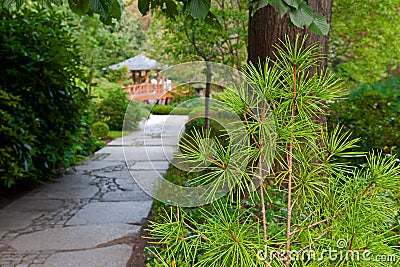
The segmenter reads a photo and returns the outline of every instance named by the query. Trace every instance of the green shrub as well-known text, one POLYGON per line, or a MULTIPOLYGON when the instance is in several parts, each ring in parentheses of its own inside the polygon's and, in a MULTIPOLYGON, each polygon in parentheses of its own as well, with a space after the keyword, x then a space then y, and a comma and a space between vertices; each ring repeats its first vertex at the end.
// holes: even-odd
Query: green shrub
POLYGON ((76 52, 76 44, 62 21, 63 17, 57 12, 31 5, 22 7, 17 11, 10 13, 8 9, 0 7, 0 58, 2 67, 0 69, 0 176, 4 184, 9 187, 19 181, 38 181, 54 176, 59 168, 69 166, 77 160, 77 155, 87 154, 94 145, 94 139, 90 137, 90 131, 87 123, 83 118, 85 109, 88 103, 87 92, 80 81, 85 80, 80 61, 80 55, 76 52))
POLYGON ((332 129, 332 125, 337 124, 343 125, 346 129, 351 131, 354 138, 361 137, 360 147, 365 151, 376 149, 382 150, 386 153, 400 155, 400 96, 400 78, 390 78, 390 79, 376 83, 372 85, 362 85, 351 93, 347 99, 332 104, 330 110, 330 115, 328 118, 328 124, 332 129))
POLYGON ((109 127, 106 123, 102 122, 97 122, 92 125, 92 129, 91 127, 94 136, 100 139, 104 139, 108 135, 109 131, 109 127))
POLYGON ((203 105, 202 107, 198 107, 192 108, 190 112, 189 111, 189 116, 191 117, 204 115, 205 113, 205 109, 203 105))
POLYGON ((175 115, 188 115, 190 111, 190 109, 182 107, 177 107, 173 110, 172 114, 175 115))
POLYGON ((126 66, 122 67, 122 68, 114 70, 109 69, 107 73, 107 78, 110 82, 117 83, 127 83, 127 84, 131 83, 131 78, 130 73, 127 67, 126 66))
POLYGON ((162 115, 166 115, 170 113, 174 108, 173 106, 165 105, 154 105, 152 109, 151 108, 151 113, 153 114, 162 115))
POLYGON ((92 121, 100 121, 105 122, 109 126, 110 130, 121 131, 124 127, 124 130, 132 130, 136 129, 139 121, 148 117, 149 113, 141 102, 135 101, 130 101, 127 97, 127 92, 120 87, 112 84, 104 84, 101 90, 104 94, 100 94, 98 98, 92 99, 92 109, 94 113, 92 117, 92 121))
POLYGON ((99 116, 99 121, 106 122, 111 130, 122 130, 123 122, 126 110, 129 104, 129 100, 127 97, 127 93, 121 88, 117 86, 112 87, 107 89, 106 93, 99 103, 97 112, 99 116))
POLYGON ((152 106, 151 111, 152 114, 161 115, 166 115, 170 114, 177 115, 187 115, 190 113, 191 109, 183 107, 178 107, 167 105, 157 105, 159 104, 152 106))

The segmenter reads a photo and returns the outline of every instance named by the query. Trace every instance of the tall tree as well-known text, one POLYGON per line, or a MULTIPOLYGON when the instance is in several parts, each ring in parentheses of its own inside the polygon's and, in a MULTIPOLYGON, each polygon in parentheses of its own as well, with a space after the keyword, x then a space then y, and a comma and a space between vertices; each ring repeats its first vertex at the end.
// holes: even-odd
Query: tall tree
MULTIPOLYGON (((324 48, 323 52, 327 53, 327 47, 328 37, 318 38, 317 35, 327 35, 329 32, 329 25, 331 14, 332 0, 249 0, 249 13, 250 13, 248 34, 249 34, 248 44, 249 60, 258 64, 259 59, 263 60, 267 56, 273 56, 271 48, 279 39, 283 40, 284 35, 287 34, 291 37, 295 37, 297 33, 302 34, 307 33, 311 35, 308 42, 319 41, 324 48)), ((212 22, 218 18, 212 13, 210 0, 181 0, 180 3, 187 17, 191 17, 197 19, 212 22)), ((168 16, 172 18, 176 17, 178 13, 178 6, 175 1, 169 0, 154 1, 148 0, 139 0, 139 9, 143 15, 152 10, 161 10, 168 16)))
POLYGON ((176 64, 185 61, 195 60, 216 61, 234 67, 240 68, 246 61, 247 54, 246 50, 247 36, 247 3, 221 0, 216 2, 211 8, 212 11, 219 20, 219 25, 211 25, 205 21, 197 20, 190 17, 179 7, 179 14, 172 19, 164 15, 163 12, 153 12, 149 31, 148 31, 145 50, 153 57, 169 64, 176 64))
MULTIPOLYGON (((322 50, 322 54, 328 55, 328 42, 329 38, 328 33, 329 28, 324 23, 325 18, 330 24, 332 11, 332 0, 308 0, 308 6, 304 3, 300 4, 297 10, 301 10, 297 16, 292 9, 287 13, 287 7, 278 8, 271 5, 267 5, 254 11, 257 6, 250 6, 248 34, 248 61, 258 65, 259 61, 264 62, 266 57, 275 58, 273 45, 284 39, 284 35, 288 35, 293 42, 297 34, 304 35, 309 35, 306 44, 308 45, 317 41, 322 50), (315 27, 317 23, 320 24, 320 28, 315 27), (302 27, 301 24, 305 26, 310 25, 310 27, 302 27), (293 27, 297 24, 299 27, 293 27)), ((323 58, 320 66, 327 67, 327 59, 323 58)), ((300 1, 284 1, 287 2, 302 2, 300 1)))

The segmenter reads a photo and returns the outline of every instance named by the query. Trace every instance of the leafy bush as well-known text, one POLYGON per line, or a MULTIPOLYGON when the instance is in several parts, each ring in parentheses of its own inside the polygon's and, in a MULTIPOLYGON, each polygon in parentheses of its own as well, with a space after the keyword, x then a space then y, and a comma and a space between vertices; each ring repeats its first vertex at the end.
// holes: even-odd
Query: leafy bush
POLYGON ((109 69, 107 72, 107 78, 110 82, 117 83, 128 84, 132 83, 130 73, 127 67, 125 65, 124 67, 114 70, 109 69))
POLYGON ((190 113, 190 109, 183 107, 177 107, 173 110, 172 114, 175 115, 188 115, 190 113))
POLYGON ((205 110, 204 106, 200 107, 195 107, 189 112, 189 116, 193 117, 194 116, 199 116, 200 114, 200 116, 205 114, 205 110))
POLYGON ((98 138, 103 139, 107 136, 109 132, 109 128, 107 124, 103 122, 97 122, 93 124, 91 128, 94 136, 98 138))
POLYGON ((400 78, 392 78, 371 85, 362 85, 349 95, 348 99, 336 102, 330 106, 330 115, 328 118, 328 125, 332 128, 334 124, 339 124, 344 125, 344 128, 351 131, 354 138, 361 137, 360 145, 363 150, 377 149, 382 150, 386 153, 400 155, 400 96, 400 78))
POLYGON ((19 181, 34 181, 43 180, 56 174, 59 167, 67 167, 76 161, 79 154, 87 154, 94 144, 94 139, 90 137, 88 125, 83 119, 84 111, 88 103, 87 92, 80 81, 85 78, 82 72, 79 54, 75 53, 76 47, 69 32, 62 23, 62 15, 33 5, 29 7, 25 6, 11 14, 8 9, 0 6, 0 55, 2 68, 0 68, 0 148, 0 176, 5 185, 9 187, 19 181))
POLYGON ((154 114, 161 115, 165 115, 170 114, 170 113, 174 108, 173 106, 167 105, 154 105, 152 109, 151 108, 151 113, 154 114))
POLYGON ((151 107, 151 112, 152 114, 161 115, 167 115, 172 113, 174 115, 186 115, 190 113, 190 109, 189 108, 181 107, 177 107, 170 105, 159 105, 157 104, 151 107))
POLYGON ((105 122, 111 130, 121 131, 124 126, 124 130, 135 130, 139 121, 148 117, 149 113, 145 108, 143 104, 137 101, 130 101, 127 97, 127 92, 120 87, 112 84, 103 84, 102 90, 99 94, 99 99, 92 99, 92 108, 94 112, 91 120, 105 122))

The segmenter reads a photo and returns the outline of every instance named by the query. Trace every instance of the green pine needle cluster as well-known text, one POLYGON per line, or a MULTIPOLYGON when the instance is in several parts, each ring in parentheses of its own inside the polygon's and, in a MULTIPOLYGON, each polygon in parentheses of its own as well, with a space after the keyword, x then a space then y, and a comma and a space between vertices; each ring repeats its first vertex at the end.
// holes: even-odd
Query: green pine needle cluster
MULTIPOLYGON (((198 217, 191 216, 193 209, 173 208, 163 217, 162 223, 151 222, 149 226, 149 238, 154 245, 155 265, 160 266, 349 266, 399 266, 400 255, 396 247, 398 239, 393 230, 398 209, 394 199, 398 189, 400 169, 394 156, 390 157, 374 152, 367 154, 354 151, 358 140, 351 140, 349 132, 344 132, 340 125, 330 133, 320 121, 326 114, 327 103, 344 97, 347 92, 335 76, 317 68, 321 56, 316 45, 304 46, 305 39, 298 37, 293 44, 287 38, 277 47, 277 61, 268 60, 259 66, 248 65, 245 71, 246 80, 241 86, 226 89, 222 97, 225 109, 238 115, 242 119, 243 129, 231 132, 226 145, 222 145, 206 133, 196 132, 182 144, 182 157, 193 166, 208 171, 194 180, 194 185, 218 182, 215 186, 222 183, 235 184, 228 195, 206 206, 197 209, 198 217), (337 159, 355 156, 367 157, 369 163, 362 169, 353 167, 337 159), (237 162, 246 162, 245 172, 237 162)), ((219 192, 209 190, 209 197, 219 192)))

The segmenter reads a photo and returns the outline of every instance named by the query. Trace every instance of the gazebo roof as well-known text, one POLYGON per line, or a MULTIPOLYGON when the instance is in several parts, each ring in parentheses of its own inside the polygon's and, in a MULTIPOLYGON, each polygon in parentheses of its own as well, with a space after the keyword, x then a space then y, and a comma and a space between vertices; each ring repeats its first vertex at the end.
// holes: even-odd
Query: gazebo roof
POLYGON ((169 67, 160 63, 153 59, 151 59, 143 55, 139 55, 134 57, 133 57, 126 60, 122 62, 109 66, 108 69, 116 70, 125 66, 130 70, 132 71, 143 70, 149 70, 156 69, 160 70, 169 67))

